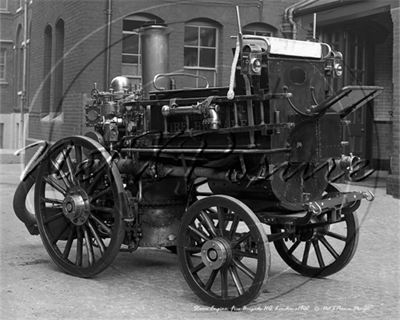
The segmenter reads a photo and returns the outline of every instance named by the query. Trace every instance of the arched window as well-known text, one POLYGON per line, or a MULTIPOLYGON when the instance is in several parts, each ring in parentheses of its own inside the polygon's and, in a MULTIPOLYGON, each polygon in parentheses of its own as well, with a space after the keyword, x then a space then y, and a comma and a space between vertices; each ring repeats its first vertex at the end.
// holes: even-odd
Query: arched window
POLYGON ((16 87, 17 95, 20 95, 20 92, 22 92, 23 82, 23 44, 22 25, 19 25, 17 29, 16 40, 15 44, 16 44, 15 50, 16 57, 15 55, 16 67, 16 87))
POLYGON ((154 21, 158 23, 164 23, 164 21, 158 17, 150 14, 136 14, 129 16, 125 17, 123 21, 123 25, 122 56, 122 63, 121 74, 126 77, 130 79, 131 84, 133 87, 137 86, 138 87, 141 83, 142 78, 141 61, 141 45, 139 36, 135 30, 139 28, 149 21, 154 21))
POLYGON ((1 48, 0 51, 0 81, 5 81, 6 79, 6 69, 7 51, 5 48, 1 48))
POLYGON ((277 30, 276 28, 268 24, 264 23, 252 23, 243 27, 243 34, 253 35, 266 36, 272 37, 276 34, 277 30))
POLYGON ((43 94, 42 117, 49 116, 50 112, 51 100, 51 81, 52 51, 52 28, 49 24, 45 29, 44 36, 44 56, 43 54, 44 61, 44 65, 43 72, 44 70, 43 78, 44 76, 43 94))
POLYGON ((56 67, 54 73, 54 102, 53 117, 57 117, 62 113, 63 93, 63 82, 64 60, 64 21, 61 19, 59 19, 56 24, 55 29, 55 59, 56 67))
MULTIPOLYGON (((184 52, 184 68, 186 72, 206 77, 211 87, 216 85, 217 64, 218 46, 218 24, 208 20, 193 20, 185 23, 184 52)), ((204 80, 187 78, 188 86, 199 87, 204 86, 204 80), (194 83, 189 83, 191 81, 194 83)))

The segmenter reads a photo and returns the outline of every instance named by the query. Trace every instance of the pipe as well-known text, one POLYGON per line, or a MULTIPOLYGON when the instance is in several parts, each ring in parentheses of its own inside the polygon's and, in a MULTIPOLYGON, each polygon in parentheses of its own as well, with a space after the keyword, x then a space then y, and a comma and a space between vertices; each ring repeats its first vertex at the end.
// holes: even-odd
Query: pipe
POLYGON ((108 5, 107 9, 105 13, 107 16, 107 33, 106 48, 107 48, 106 52, 106 56, 105 77, 105 86, 104 90, 108 92, 110 81, 110 71, 111 51, 110 53, 111 47, 111 28, 112 8, 112 0, 108 0, 108 5))
POLYGON ((282 30, 282 33, 287 33, 288 35, 291 34, 291 38, 295 40, 296 40, 297 36, 297 26, 293 19, 293 14, 294 10, 295 10, 318 1, 319 0, 303 0, 290 6, 285 9, 285 11, 283 19, 283 23, 289 22, 291 26, 291 31, 282 30))
POLYGON ((24 109, 26 101, 26 95, 27 89, 26 91, 27 83, 26 79, 27 73, 27 47, 28 19, 28 0, 25 0, 24 5, 24 44, 22 50, 23 48, 23 66, 22 83, 21 106, 20 134, 20 148, 24 148, 24 132, 25 132, 24 128, 25 124, 24 117, 24 109))

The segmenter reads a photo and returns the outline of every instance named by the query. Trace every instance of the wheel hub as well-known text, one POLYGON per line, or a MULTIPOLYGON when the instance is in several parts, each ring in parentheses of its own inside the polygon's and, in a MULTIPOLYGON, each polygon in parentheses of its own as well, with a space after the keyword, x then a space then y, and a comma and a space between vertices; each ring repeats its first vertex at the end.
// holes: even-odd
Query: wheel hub
POLYGON ((225 265, 227 265, 231 262, 232 256, 232 250, 231 246, 228 241, 222 238, 216 238, 206 241, 203 245, 201 251, 201 257, 204 264, 210 269, 215 270, 220 268, 225 265))
POLYGON ((82 188, 78 187, 72 187, 68 192, 63 202, 62 209, 64 214, 70 221, 76 225, 83 225, 87 221, 90 211, 89 198, 86 193, 82 188))
MULTIPOLYGON (((319 226, 302 230, 299 232, 301 242, 302 241, 308 241, 313 240, 319 237, 325 231, 329 231, 330 227, 329 225, 324 225, 326 226, 319 226)), ((310 223, 315 223, 324 222, 327 220, 324 218, 317 219, 315 218, 311 218, 310 223)))

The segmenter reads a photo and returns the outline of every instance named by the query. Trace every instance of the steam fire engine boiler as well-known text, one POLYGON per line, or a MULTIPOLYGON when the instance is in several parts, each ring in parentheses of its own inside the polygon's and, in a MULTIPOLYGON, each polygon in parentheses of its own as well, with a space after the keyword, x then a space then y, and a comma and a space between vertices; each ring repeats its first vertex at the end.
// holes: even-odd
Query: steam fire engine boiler
POLYGON ((342 131, 346 117, 380 93, 383 88, 372 86, 348 86, 335 93, 328 94, 329 79, 340 77, 344 69, 342 55, 323 43, 242 34, 238 13, 239 28, 228 87, 210 87, 207 83, 201 88, 176 88, 176 84, 194 75, 168 72, 168 40, 171 30, 164 24, 146 24, 140 30, 143 48, 143 87, 134 89, 127 78, 119 76, 112 80, 109 91, 104 92, 95 87, 85 111, 87 126, 93 129, 84 136, 68 136, 51 145, 43 141, 38 143, 38 150, 24 171, 14 199, 15 213, 26 225, 31 234, 39 234, 51 258, 63 271, 78 277, 92 277, 107 268, 120 251, 132 252, 141 247, 164 247, 177 254, 183 276, 194 293, 207 304, 217 307, 240 307, 251 302, 266 288, 270 266, 270 241, 288 265, 300 274, 311 277, 326 277, 339 271, 349 263, 356 251, 359 235, 356 211, 363 199, 374 200, 371 192, 342 192, 332 183, 344 174, 352 175, 360 168, 362 161, 352 155, 342 155, 342 131), (35 214, 26 209, 25 201, 28 191, 34 186, 35 214))

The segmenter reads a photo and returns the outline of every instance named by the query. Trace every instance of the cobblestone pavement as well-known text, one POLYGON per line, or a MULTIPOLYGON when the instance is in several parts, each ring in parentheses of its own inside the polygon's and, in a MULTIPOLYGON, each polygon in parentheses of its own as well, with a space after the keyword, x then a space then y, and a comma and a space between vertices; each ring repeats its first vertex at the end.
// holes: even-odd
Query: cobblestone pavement
MULTIPOLYGON (((225 311, 204 306, 187 285, 179 269, 177 256, 164 249, 140 249, 132 254, 124 253, 119 254, 111 267, 92 279, 76 278, 62 273, 54 264, 46 252, 38 236, 31 236, 12 211, 12 197, 18 182, 20 167, 14 164, 0 165, 1 243, 1 300, 0 319, 195 319, 400 319, 399 299, 399 227, 400 201, 386 195, 384 187, 370 188, 376 195, 375 202, 364 201, 358 211, 360 226, 360 238, 357 252, 348 266, 338 273, 323 279, 311 279, 299 275, 285 264, 271 245, 272 263, 268 288, 255 302, 240 311, 225 311)), ((339 185, 343 188, 366 191, 368 186, 339 185)))

